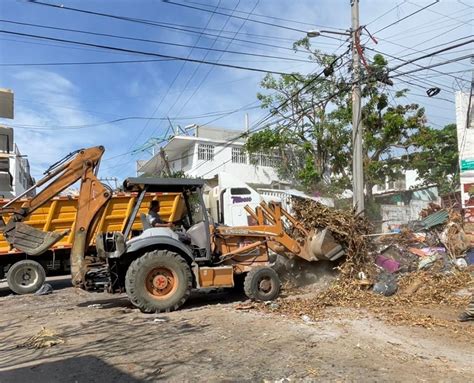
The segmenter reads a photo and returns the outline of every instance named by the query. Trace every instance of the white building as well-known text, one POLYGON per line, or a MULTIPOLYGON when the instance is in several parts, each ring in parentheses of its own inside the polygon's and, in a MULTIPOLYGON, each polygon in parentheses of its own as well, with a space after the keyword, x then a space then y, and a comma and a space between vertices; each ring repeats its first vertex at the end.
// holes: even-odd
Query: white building
POLYGON ((0 127, 0 198, 11 198, 20 194, 29 188, 35 183, 30 173, 30 168, 28 160, 22 155, 14 142, 14 133, 12 128, 0 127))
POLYGON ((460 165, 461 203, 464 210, 464 229, 470 240, 474 245, 474 121, 473 117, 474 97, 470 97, 468 93, 457 92, 455 96, 456 112, 456 118, 458 145, 460 165), (471 105, 468 104, 470 99, 471 105))
POLYGON ((171 173, 182 171, 189 177, 196 177, 210 180, 215 179, 220 172, 225 172, 233 175, 240 181, 253 185, 277 187, 282 184, 279 180, 277 173, 273 166, 280 160, 277 156, 261 153, 249 156, 244 149, 245 140, 243 131, 194 126, 188 135, 177 135, 173 137, 161 148, 156 148, 153 156, 150 160, 137 162, 137 173, 142 174, 156 175, 167 174, 168 168, 171 173))
POLYGON ((386 179, 384 184, 374 186, 372 190, 373 195, 378 194, 393 192, 398 191, 402 191, 420 187, 423 181, 418 179, 418 172, 415 170, 407 169, 399 179, 395 180, 386 179))
POLYGON ((409 169, 405 171, 399 179, 395 180, 391 180, 387 179, 383 185, 376 185, 373 189, 373 194, 376 200, 380 205, 380 211, 382 222, 381 228, 383 232, 399 229, 401 225, 405 225, 412 221, 420 220, 420 212, 427 207, 433 202, 437 204, 441 202, 438 192, 437 186, 423 186, 423 181, 418 179, 418 171, 409 169))

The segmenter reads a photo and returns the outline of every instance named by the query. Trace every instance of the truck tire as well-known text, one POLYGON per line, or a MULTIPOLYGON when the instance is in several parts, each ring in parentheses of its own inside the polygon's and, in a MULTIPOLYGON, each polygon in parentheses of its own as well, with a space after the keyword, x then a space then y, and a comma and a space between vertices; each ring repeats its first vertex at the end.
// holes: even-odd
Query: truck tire
POLYGON ((38 262, 31 260, 23 260, 13 264, 9 269, 7 273, 7 282, 10 289, 17 294, 27 294, 36 292, 44 283, 46 278, 46 274, 44 268, 38 262))
POLYGON ((248 298, 259 301, 269 301, 274 299, 279 295, 281 283, 277 273, 271 267, 256 267, 249 271, 246 276, 244 282, 244 292, 248 298))
POLYGON ((192 286, 192 275, 190 267, 186 261, 178 254, 174 252, 166 250, 155 250, 145 254, 131 263, 127 271, 125 281, 125 286, 127 294, 132 303, 143 312, 167 312, 175 310, 185 303, 191 292, 192 286))

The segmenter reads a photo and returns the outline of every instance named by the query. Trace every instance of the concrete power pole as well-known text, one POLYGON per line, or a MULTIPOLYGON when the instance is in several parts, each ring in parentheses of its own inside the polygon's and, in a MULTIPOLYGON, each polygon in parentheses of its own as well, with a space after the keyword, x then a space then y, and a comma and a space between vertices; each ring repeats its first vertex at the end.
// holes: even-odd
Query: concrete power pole
POLYGON ((353 206, 356 207, 357 214, 364 210, 364 183, 363 162, 362 139, 361 104, 360 69, 360 60, 359 53, 357 49, 357 45, 359 41, 360 32, 359 27, 359 0, 350 0, 351 8, 352 30, 352 45, 353 67, 352 105, 352 124, 353 130, 352 134, 353 154, 353 206))

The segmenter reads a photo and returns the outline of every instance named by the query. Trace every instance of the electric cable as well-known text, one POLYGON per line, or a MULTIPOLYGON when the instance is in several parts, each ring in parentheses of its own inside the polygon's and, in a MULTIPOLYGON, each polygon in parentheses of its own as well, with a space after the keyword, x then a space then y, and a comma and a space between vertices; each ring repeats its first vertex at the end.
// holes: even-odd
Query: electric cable
MULTIPOLYGON (((247 21, 270 26, 277 28, 293 31, 306 34, 307 31, 301 29, 295 28, 290 27, 279 24, 271 23, 254 19, 248 18, 247 21)), ((184 4, 175 2, 170 0, 162 0, 162 2, 168 4, 182 7, 201 11, 206 12, 212 12, 207 9, 189 5, 184 4)), ((231 15, 223 12, 216 11, 213 13, 220 15, 226 16, 238 19, 245 20, 245 18, 240 16, 235 15, 231 15)))
POLYGON ((161 57, 182 61, 207 64, 236 69, 252 71, 264 73, 271 73, 283 75, 290 75, 292 74, 282 72, 256 68, 214 62, 177 56, 163 54, 152 52, 148 52, 136 50, 91 43, 87 43, 78 41, 62 39, 45 36, 28 34, 17 32, 4 30, 0 30, 0 33, 22 36, 25 36, 40 39, 48 40, 80 45, 84 46, 88 46, 110 50, 131 53, 135 53, 143 55, 161 57))
POLYGON ((413 12, 402 18, 397 20, 398 21, 393 22, 386 26, 380 29, 373 33, 375 34, 385 30, 390 27, 399 23, 404 20, 417 14, 436 4, 440 1, 439 0, 435 0, 435 1, 413 12))
MULTIPOLYGON (((144 19, 134 18, 106 13, 97 12, 89 10, 65 6, 66 5, 59 5, 33 0, 27 0, 28 3, 42 6, 51 7, 63 11, 65 10, 75 12, 102 17, 111 18, 117 20, 125 21, 172 30, 174 31, 197 34, 204 36, 216 37, 217 35, 211 33, 178 27, 179 24, 167 23, 144 19)), ((270 47, 289 50, 293 51, 293 49, 255 41, 253 40, 236 39, 234 40, 251 44, 264 45, 270 47)), ((271 37, 252 34, 253 37, 270 38, 274 40, 278 40, 278 38, 274 36, 271 37)), ((190 28, 200 29, 200 28, 189 26, 183 26, 190 28)), ((230 39, 229 37, 221 36, 222 39, 230 39)))
POLYGON ((29 26, 38 28, 54 30, 77 33, 95 36, 107 37, 124 40, 136 41, 184 48, 190 48, 208 51, 220 52, 224 52, 239 55, 254 57, 271 58, 289 61, 310 62, 307 60, 287 57, 244 52, 238 51, 232 51, 215 48, 199 46, 193 46, 186 44, 176 43, 164 41, 131 37, 105 33, 101 33, 77 29, 56 27, 54 26, 20 22, 2 19, 0 19, 0 22, 18 25, 29 26))
MULTIPOLYGON (((236 13, 251 15, 264 18, 272 19, 276 20, 289 22, 301 25, 305 25, 309 26, 314 27, 328 28, 338 30, 345 30, 342 28, 336 28, 328 26, 305 22, 295 20, 287 19, 280 17, 273 16, 267 15, 260 13, 241 11, 237 10, 236 13)), ((213 6, 208 4, 198 2, 196 1, 184 0, 185 3, 189 3, 198 5, 202 6, 211 7, 213 6)), ((220 9, 227 10, 231 11, 233 9, 222 7, 217 7, 220 9)))
MULTIPOLYGON (((169 114, 174 107, 178 102, 181 97, 196 74, 199 69, 201 65, 202 64, 197 64, 199 65, 196 65, 193 72, 185 84, 183 89, 180 92, 173 103, 168 109, 168 112, 165 114, 169 114)), ((225 22, 222 27, 219 33, 220 33, 224 30, 231 18, 229 16, 225 22)), ((160 128, 161 124, 150 134, 150 137, 160 128)), ((240 3, 240 0, 239 0, 234 8, 234 10, 237 8, 240 3)), ((202 59, 206 59, 209 53, 209 51, 208 51, 202 59)), ((217 41, 217 37, 212 44, 211 49, 217 41)), ((181 111, 185 108, 181 108, 177 113, 177 114, 181 113, 181 111)), ((215 61, 217 62, 220 60, 218 59, 215 61)))

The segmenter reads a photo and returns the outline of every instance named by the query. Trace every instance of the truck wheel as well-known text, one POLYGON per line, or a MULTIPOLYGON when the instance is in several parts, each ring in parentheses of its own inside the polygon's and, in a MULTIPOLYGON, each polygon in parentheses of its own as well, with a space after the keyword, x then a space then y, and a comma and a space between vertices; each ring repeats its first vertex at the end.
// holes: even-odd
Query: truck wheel
POLYGON ((244 285, 244 289, 245 293, 248 298, 260 301, 267 301, 275 299, 278 295, 280 291, 280 280, 277 273, 271 267, 256 267, 248 272, 245 278, 244 285))
POLYGON ((44 268, 38 262, 31 260, 23 260, 13 264, 9 269, 7 273, 7 282, 10 289, 17 294, 27 294, 36 292, 44 283, 46 278, 46 274, 44 268))
POLYGON ((145 254, 131 263, 126 273, 125 286, 127 294, 132 303, 143 312, 169 312, 177 309, 186 301, 190 294, 192 287, 192 276, 190 268, 186 261, 179 254, 166 250, 155 250, 145 254))

